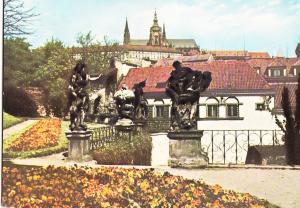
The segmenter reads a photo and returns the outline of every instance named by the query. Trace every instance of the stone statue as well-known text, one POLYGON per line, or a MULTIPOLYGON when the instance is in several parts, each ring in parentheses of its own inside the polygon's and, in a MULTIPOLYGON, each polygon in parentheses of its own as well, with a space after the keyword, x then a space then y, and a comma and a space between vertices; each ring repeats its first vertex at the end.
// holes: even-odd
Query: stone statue
POLYGON ((299 42, 296 48, 295 52, 298 58, 300 58, 300 44, 299 42))
POLYGON ((89 110, 90 106, 90 102, 88 93, 87 92, 87 88, 89 81, 89 80, 93 80, 97 79, 101 77, 101 75, 98 76, 100 77, 94 78, 90 78, 90 76, 86 73, 85 68, 86 68, 86 64, 82 62, 78 62, 80 63, 77 63, 73 70, 70 80, 68 88, 68 102, 67 106, 69 110, 70 114, 70 119, 71 123, 69 127, 71 131, 76 130, 85 130, 88 128, 87 127, 84 123, 85 113, 89 110))
POLYGON ((146 84, 146 80, 143 81, 134 85, 133 88, 135 97, 134 106, 134 119, 137 121, 145 121, 148 117, 148 111, 147 102, 144 96, 143 88, 144 88, 146 84))
POLYGON ((199 71, 195 71, 188 67, 182 67, 180 61, 175 61, 173 64, 174 69, 171 73, 169 78, 167 82, 166 90, 166 94, 170 97, 172 101, 171 114, 171 130, 187 130, 196 129, 197 125, 198 111, 198 104, 201 91, 202 92, 209 87, 212 79, 211 77, 211 73, 207 71, 203 72, 199 71))
POLYGON ((117 91, 114 96, 114 97, 119 118, 119 119, 116 125, 123 125, 121 124, 127 125, 131 125, 133 124, 132 120, 134 119, 134 105, 135 97, 133 91, 129 90, 128 90, 127 86, 123 84, 120 90, 117 91))
POLYGON ((103 87, 104 88, 99 89, 96 93, 95 92, 92 96, 97 98, 94 99, 93 112, 94 115, 98 113, 98 108, 100 104, 100 102, 104 103, 104 102, 108 101, 111 96, 115 93, 117 84, 117 76, 118 70, 115 66, 115 60, 116 59, 112 58, 110 60, 110 65, 108 73, 102 75, 100 82, 103 87))

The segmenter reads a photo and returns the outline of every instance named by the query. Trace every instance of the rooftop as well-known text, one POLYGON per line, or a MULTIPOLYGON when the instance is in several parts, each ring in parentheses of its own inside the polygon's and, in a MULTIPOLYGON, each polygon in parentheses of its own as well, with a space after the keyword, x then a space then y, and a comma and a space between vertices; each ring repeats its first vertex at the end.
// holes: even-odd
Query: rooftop
MULTIPOLYGON (((182 64, 185 66, 191 67, 192 69, 202 71, 210 71, 212 74, 212 81, 208 91, 209 92, 227 93, 232 92, 238 93, 241 92, 254 93, 257 91, 264 91, 273 95, 274 91, 262 76, 257 74, 251 67, 248 63, 240 61, 215 61, 211 62, 199 62, 182 64)), ((146 93, 153 93, 157 92, 164 93, 167 80, 169 77, 173 67, 169 66, 164 66, 160 67, 136 68, 130 70, 125 78, 122 80, 121 84, 125 83, 131 90, 134 84, 142 81, 147 79, 146 84, 144 91, 146 93)))

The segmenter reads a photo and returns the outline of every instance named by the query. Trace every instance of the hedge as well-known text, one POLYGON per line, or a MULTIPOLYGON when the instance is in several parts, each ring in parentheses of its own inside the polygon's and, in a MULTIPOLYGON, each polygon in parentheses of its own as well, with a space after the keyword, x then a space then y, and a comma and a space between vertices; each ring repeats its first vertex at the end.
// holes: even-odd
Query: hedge
POLYGON ((113 142, 106 146, 94 151, 93 154, 93 159, 97 161, 98 164, 111 165, 151 165, 151 159, 152 143, 151 136, 147 133, 143 133, 139 135, 133 136, 131 144, 127 139, 120 139, 114 142, 113 142))

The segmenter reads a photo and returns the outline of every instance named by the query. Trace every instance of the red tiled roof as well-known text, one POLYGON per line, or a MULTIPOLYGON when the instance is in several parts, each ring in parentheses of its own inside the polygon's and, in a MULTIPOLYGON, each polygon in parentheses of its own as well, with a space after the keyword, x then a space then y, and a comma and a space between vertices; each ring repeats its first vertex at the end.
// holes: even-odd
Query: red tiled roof
POLYGON ((299 60, 294 63, 293 66, 300 66, 300 57, 299 60))
POLYGON ((266 74, 267 67, 268 68, 276 68, 278 67, 287 69, 287 73, 293 73, 292 68, 300 59, 300 58, 291 58, 275 57, 277 58, 259 59, 253 59, 247 60, 247 64, 248 63, 254 68, 259 67, 260 69, 260 73, 262 74, 266 74))
MULTIPOLYGON (((248 63, 240 61, 215 61, 211 62, 203 62, 187 63, 182 65, 190 67, 195 70, 206 71, 210 71, 212 74, 212 81, 208 90, 233 90, 237 91, 242 90, 254 90, 258 89, 269 90, 273 91, 269 85, 262 76, 257 74, 251 67, 248 63)), ((131 90, 134 84, 142 81, 147 79, 146 85, 143 92, 165 92, 165 84, 170 75, 170 74, 174 67, 168 66, 164 67, 158 67, 138 68, 130 69, 126 77, 122 80, 121 84, 125 83, 131 90)))
POLYGON ((295 83, 277 84, 271 85, 273 86, 271 87, 275 89, 275 109, 282 109, 281 104, 282 96, 282 92, 284 87, 287 87, 289 91, 290 102, 292 107, 295 107, 296 105, 296 98, 295 91, 297 88, 297 82, 295 83))

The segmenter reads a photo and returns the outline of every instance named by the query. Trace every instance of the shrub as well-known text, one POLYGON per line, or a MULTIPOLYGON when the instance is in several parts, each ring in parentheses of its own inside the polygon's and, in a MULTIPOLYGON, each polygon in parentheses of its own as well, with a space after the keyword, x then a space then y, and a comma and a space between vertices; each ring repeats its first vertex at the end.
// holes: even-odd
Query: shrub
POLYGON ((5 112, 3 114, 3 129, 5 129, 14 125, 23 121, 23 119, 15 117, 5 112))
POLYGON ((33 117, 37 116, 37 107, 35 103, 22 88, 19 88, 12 84, 8 83, 4 85, 3 106, 5 112, 17 116, 26 116, 33 117))
POLYGON ((96 160, 98 164, 111 165, 151 165, 151 157, 152 143, 150 135, 147 133, 141 133, 143 134, 133 136, 131 144, 127 139, 123 138, 111 143, 106 146, 94 151, 93 156, 94 160, 96 160))

